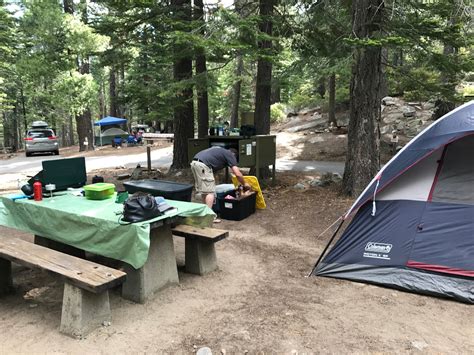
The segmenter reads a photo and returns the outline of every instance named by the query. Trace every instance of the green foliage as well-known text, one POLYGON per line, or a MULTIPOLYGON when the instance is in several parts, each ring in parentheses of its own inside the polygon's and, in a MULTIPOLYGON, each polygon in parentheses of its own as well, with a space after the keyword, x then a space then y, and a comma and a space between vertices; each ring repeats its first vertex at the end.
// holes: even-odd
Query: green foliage
POLYGON ((98 85, 94 80, 91 74, 81 74, 76 71, 62 73, 62 74, 57 77, 52 89, 53 95, 53 103, 55 107, 61 108, 65 112, 72 115, 77 115, 82 114, 85 110, 93 105, 95 101, 98 89, 98 85))
POLYGON ((277 123, 281 122, 286 118, 286 114, 285 113, 286 107, 284 104, 280 103, 276 103, 272 105, 271 106, 270 112, 271 116, 271 122, 273 123, 277 123))
POLYGON ((273 122, 282 118, 286 109, 296 110, 316 106, 328 107, 328 77, 336 73, 336 102, 348 102, 353 50, 364 45, 382 47, 386 52, 384 59, 390 94, 404 94, 409 100, 424 100, 432 98, 457 99, 455 87, 463 79, 469 81, 474 71, 473 30, 469 7, 461 0, 418 1, 414 0, 385 2, 387 16, 384 20, 383 35, 371 38, 354 38, 351 27, 350 2, 343 0, 331 0, 279 2, 273 17, 273 37, 259 31, 258 2, 239 1, 235 8, 206 4, 205 23, 200 19, 186 20, 176 15, 178 10, 166 2, 148 1, 74 1, 75 15, 65 14, 60 1, 26 1, 22 2, 23 15, 15 19, 6 9, 4 0, 0 0, 0 110, 9 119, 14 119, 23 126, 36 119, 42 119, 57 127, 69 117, 88 109, 98 116, 100 103, 108 107, 115 98, 123 114, 134 121, 147 122, 170 121, 174 109, 182 103, 181 91, 188 89, 208 88, 210 121, 229 121, 235 82, 242 80, 240 111, 253 111, 255 98, 256 62, 259 57, 271 60, 273 65, 272 85, 281 92, 281 104, 272 105, 271 112, 273 122), (173 62, 186 56, 195 57, 197 53, 206 55, 208 75, 194 75, 192 79, 174 81, 173 62), (112 72, 116 75, 116 98, 110 96, 109 77, 112 72), (256 45, 263 39, 272 40, 274 48, 264 51, 256 45), (239 55, 244 58, 244 72, 237 78, 236 59, 239 55), (80 65, 89 67, 91 74, 82 75, 76 71, 80 65), (87 5, 88 20, 83 14, 87 5))

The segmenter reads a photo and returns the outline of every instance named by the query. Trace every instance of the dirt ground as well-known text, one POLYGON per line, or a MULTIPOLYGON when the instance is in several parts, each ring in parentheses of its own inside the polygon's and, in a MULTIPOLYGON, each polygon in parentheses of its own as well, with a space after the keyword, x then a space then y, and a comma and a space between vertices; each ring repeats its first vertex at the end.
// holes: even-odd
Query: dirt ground
MULTIPOLYGON (((184 242, 180 239, 174 239, 181 284, 161 291, 143 306, 121 299, 118 289, 111 293, 112 324, 95 331, 83 339, 73 339, 58 333, 62 296, 62 283, 46 273, 21 267, 14 267, 15 294, 2 298, 0 305, 0 353, 129 353, 144 352, 191 353, 204 346, 210 347, 214 354, 239 353, 439 353, 465 354, 474 353, 474 306, 375 286, 328 278, 306 277, 331 234, 316 237, 351 205, 351 200, 340 196, 337 186, 296 191, 291 186, 312 177, 300 174, 279 173, 277 186, 265 188, 264 193, 268 207, 240 222, 224 221, 218 227, 230 230, 230 237, 217 244, 219 270, 202 277, 181 272, 184 261, 184 242)), ((0 233, 31 239, 30 235, 1 228, 0 233)), ((167 177, 190 182, 190 176, 186 173, 167 177)), ((107 178, 123 171, 99 171, 107 178)))

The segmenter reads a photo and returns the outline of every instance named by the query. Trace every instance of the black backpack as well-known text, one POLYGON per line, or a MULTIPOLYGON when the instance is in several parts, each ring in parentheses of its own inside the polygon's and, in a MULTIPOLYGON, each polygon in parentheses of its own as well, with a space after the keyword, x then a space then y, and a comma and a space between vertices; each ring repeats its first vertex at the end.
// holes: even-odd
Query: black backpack
POLYGON ((122 221, 134 223, 143 221, 155 218, 162 215, 158 207, 158 205, 155 199, 152 195, 141 192, 137 192, 125 201, 124 206, 122 221))

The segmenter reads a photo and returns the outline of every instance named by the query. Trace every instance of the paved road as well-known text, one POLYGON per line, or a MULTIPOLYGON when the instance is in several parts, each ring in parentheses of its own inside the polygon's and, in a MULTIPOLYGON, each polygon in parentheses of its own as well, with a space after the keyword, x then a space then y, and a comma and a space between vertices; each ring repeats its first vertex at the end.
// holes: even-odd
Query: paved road
MULTIPOLYGON (((0 160, 0 175, 13 174, 34 174, 41 170, 41 162, 45 160, 61 159, 65 157, 57 156, 39 156, 27 157, 19 155, 9 160, 0 160)), ((146 167, 146 153, 138 153, 140 154, 120 155, 111 155, 90 157, 86 157, 86 167, 88 171, 104 168, 112 168, 121 166, 130 167, 135 167, 138 163, 146 167)), ((314 171, 323 173, 326 172, 334 172, 343 173, 344 166, 344 162, 310 161, 302 161, 278 159, 276 166, 278 171, 314 171)), ((158 168, 166 168, 171 165, 172 157, 172 147, 158 149, 151 151, 152 166, 158 168)))

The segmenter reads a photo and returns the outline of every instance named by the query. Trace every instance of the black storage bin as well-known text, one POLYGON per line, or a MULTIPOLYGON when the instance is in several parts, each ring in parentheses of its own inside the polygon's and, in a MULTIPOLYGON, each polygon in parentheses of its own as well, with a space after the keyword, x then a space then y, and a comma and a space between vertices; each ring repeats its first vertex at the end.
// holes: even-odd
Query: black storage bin
POLYGON ((148 193, 154 196, 161 196, 167 199, 190 202, 191 201, 193 185, 168 181, 148 179, 146 180, 140 180, 124 182, 123 184, 127 192, 134 193, 139 191, 148 193))
MULTIPOLYGON (((244 219, 255 212, 256 207, 256 194, 254 191, 252 194, 246 197, 239 199, 235 200, 231 200, 222 198, 218 198, 218 202, 219 206, 220 216, 222 219, 239 221, 244 219)), ((230 195, 235 197, 235 191, 230 191, 225 195, 230 195)))

